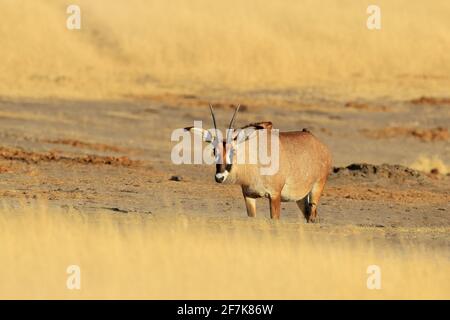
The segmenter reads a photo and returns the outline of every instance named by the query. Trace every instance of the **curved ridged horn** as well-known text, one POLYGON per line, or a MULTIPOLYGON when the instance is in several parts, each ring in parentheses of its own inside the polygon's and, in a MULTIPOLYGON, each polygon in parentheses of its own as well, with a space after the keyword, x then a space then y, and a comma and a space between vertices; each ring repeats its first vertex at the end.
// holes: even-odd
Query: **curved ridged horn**
POLYGON ((240 105, 239 103, 235 110, 232 118, 229 125, 229 129, 232 129, 233 127, 236 115, 240 107, 240 105))
POLYGON ((216 121, 212 105, 210 103, 209 105, 212 118, 215 131, 216 137, 217 138, 218 138, 218 134, 217 129, 216 121))

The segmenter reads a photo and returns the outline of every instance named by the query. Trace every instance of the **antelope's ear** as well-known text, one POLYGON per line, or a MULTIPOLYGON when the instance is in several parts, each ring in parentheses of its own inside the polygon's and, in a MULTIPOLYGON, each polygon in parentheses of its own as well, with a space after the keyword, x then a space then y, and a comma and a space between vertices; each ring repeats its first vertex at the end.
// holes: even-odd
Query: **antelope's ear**
POLYGON ((272 122, 269 121, 263 122, 254 123, 247 125, 233 132, 233 140, 237 141, 237 143, 243 142, 247 140, 258 130, 268 130, 272 129, 272 122))
POLYGON ((215 135, 208 130, 191 126, 192 127, 187 127, 183 129, 186 131, 190 131, 191 133, 201 135, 203 140, 208 143, 212 143, 214 141, 215 137, 215 135))
POLYGON ((240 129, 253 128, 256 130, 264 129, 268 130, 272 129, 272 122, 268 121, 264 121, 264 122, 253 123, 245 126, 240 129))

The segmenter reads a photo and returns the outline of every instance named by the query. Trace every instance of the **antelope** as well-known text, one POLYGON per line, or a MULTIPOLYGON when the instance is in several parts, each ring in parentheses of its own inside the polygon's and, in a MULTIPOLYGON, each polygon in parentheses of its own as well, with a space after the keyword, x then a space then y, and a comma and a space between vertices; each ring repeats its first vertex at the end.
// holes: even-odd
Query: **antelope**
POLYGON ((262 175, 260 170, 261 164, 238 163, 235 156, 240 148, 248 147, 251 140, 255 138, 254 131, 264 130, 270 134, 273 130, 272 122, 268 121, 249 124, 235 131, 233 126, 240 106, 237 106, 231 119, 227 132, 227 136, 224 141, 220 141, 215 116, 212 105, 210 104, 210 111, 214 127, 214 132, 202 128, 188 127, 183 129, 195 134, 201 134, 204 141, 213 144, 214 155, 216 159, 216 165, 215 182, 223 184, 237 184, 241 186, 248 216, 256 217, 256 199, 264 197, 269 199, 270 209, 270 218, 279 220, 280 214, 281 202, 295 201, 308 223, 316 222, 318 213, 317 208, 321 195, 331 169, 331 155, 329 149, 307 130, 288 132, 279 132, 278 136, 279 166, 278 171, 272 175, 262 175))

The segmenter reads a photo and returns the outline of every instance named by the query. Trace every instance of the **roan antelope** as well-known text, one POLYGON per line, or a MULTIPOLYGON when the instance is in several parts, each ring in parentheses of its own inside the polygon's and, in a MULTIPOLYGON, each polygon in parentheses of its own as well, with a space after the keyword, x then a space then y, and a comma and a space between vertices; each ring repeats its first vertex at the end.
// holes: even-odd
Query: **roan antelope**
MULTIPOLYGON (((232 130, 239 106, 235 110, 229 125, 226 139, 219 139, 215 116, 211 104, 210 109, 214 127, 214 132, 200 128, 188 127, 184 129, 196 134, 201 134, 205 142, 213 143, 216 160, 216 168, 215 181, 220 183, 241 185, 248 216, 252 217, 256 216, 256 198, 265 197, 269 199, 270 205, 270 215, 272 219, 279 219, 281 202, 295 201, 302 212, 307 222, 315 222, 317 218, 317 206, 331 168, 331 157, 329 149, 307 130, 290 132, 280 132, 277 136, 278 140, 279 166, 278 171, 272 175, 262 175, 260 170, 261 164, 238 163, 236 155, 241 148, 245 150, 250 150, 249 145, 251 140, 256 138, 254 132, 260 130, 264 130, 269 133, 273 131, 271 122, 264 122, 249 124, 236 131, 232 130)), ((259 144, 257 148, 262 148, 259 144)))

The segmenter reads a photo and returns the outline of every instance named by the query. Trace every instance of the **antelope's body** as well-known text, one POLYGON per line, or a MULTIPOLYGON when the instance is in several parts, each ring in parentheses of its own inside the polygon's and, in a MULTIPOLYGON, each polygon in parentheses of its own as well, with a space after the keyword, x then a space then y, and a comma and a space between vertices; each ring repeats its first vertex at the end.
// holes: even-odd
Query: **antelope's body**
MULTIPOLYGON (((242 164, 233 164, 225 183, 233 183, 241 185, 246 204, 248 216, 256 216, 256 198, 264 197, 269 198, 271 215, 272 218, 280 218, 280 202, 296 201, 308 222, 314 222, 317 215, 317 205, 331 168, 331 157, 328 148, 313 135, 307 131, 297 131, 293 132, 279 132, 279 171, 273 175, 260 175, 260 165, 242 164)), ((249 140, 244 143, 249 144, 249 140)))
MULTIPOLYGON (((256 198, 265 197, 269 199, 271 218, 276 219, 280 217, 281 201, 295 201, 308 222, 315 222, 317 215, 317 206, 331 168, 331 156, 328 148, 307 130, 290 132, 281 132, 276 135, 272 135, 272 122, 259 122, 242 127, 239 131, 244 134, 234 134, 227 137, 226 141, 220 141, 213 110, 210 104, 210 109, 214 124, 215 132, 211 132, 207 130, 192 127, 184 128, 193 132, 201 133, 206 141, 214 144, 214 154, 216 158, 216 182, 227 184, 237 184, 241 186, 246 205, 248 216, 252 217, 256 216, 256 198), (264 165, 258 163, 254 164, 237 162, 235 154, 243 150, 252 150, 250 144, 252 140, 257 138, 251 133, 257 130, 263 130, 268 132, 267 149, 272 153, 271 139, 278 138, 278 170, 272 175, 263 175, 261 169, 264 165), (249 129, 254 130, 250 133, 245 133, 249 129)), ((239 109, 238 105, 229 126, 229 130, 232 129, 236 114, 239 109)), ((259 149, 262 145, 257 143, 259 149)))

